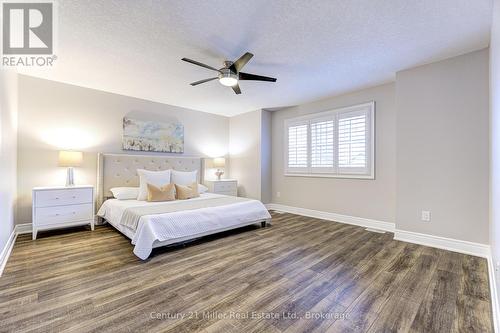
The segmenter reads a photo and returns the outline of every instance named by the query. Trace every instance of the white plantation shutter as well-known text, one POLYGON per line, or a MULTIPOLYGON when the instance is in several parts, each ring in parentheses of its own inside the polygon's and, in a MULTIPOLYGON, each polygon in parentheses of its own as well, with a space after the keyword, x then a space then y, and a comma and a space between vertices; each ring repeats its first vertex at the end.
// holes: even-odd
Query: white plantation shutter
POLYGON ((302 123, 300 124, 291 124, 288 128, 288 151, 287 166, 290 172, 301 172, 308 168, 308 123, 302 123))
POLYGON ((338 117, 338 167, 340 173, 347 173, 362 174, 367 173, 369 165, 368 159, 370 154, 369 147, 369 114, 364 110, 359 111, 345 112, 339 112, 338 117))
POLYGON ((362 178, 374 178, 374 102, 318 113, 285 121, 285 141, 286 145, 285 154, 285 174, 307 176, 362 178))
POLYGON ((316 172, 333 172, 334 164, 334 117, 330 117, 322 120, 313 120, 310 122, 311 136, 311 168, 314 168, 316 172))

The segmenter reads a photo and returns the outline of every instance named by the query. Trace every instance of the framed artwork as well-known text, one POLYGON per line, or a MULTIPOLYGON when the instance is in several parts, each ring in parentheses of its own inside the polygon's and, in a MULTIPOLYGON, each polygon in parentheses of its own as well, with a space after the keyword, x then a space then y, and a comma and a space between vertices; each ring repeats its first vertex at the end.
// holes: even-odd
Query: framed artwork
POLYGON ((124 150, 146 151, 176 153, 184 153, 184 128, 182 124, 178 122, 165 122, 147 121, 124 117, 123 120, 123 137, 122 141, 124 150))

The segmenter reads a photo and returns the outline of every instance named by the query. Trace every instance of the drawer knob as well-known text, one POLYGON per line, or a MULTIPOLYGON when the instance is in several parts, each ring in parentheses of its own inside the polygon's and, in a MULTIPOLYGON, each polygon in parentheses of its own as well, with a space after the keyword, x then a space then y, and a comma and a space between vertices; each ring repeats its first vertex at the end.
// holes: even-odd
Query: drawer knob
POLYGON ((54 215, 58 216, 61 214, 57 213, 54 215))
POLYGON ((73 199, 77 198, 75 197, 77 196, 72 196, 73 199))
POLYGON ((59 200, 59 197, 55 197, 56 200, 59 200))
POLYGON ((72 212, 72 214, 76 214, 76 212, 72 212))

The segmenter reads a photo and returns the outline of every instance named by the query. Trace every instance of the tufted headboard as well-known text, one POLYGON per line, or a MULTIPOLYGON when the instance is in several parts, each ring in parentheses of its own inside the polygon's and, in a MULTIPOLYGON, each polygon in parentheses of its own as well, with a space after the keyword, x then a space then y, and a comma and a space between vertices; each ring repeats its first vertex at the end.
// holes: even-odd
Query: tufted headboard
POLYGON ((146 155, 108 154, 98 153, 98 159, 97 182, 97 207, 99 208, 106 199, 112 196, 110 189, 114 187, 139 187, 139 178, 136 171, 137 169, 158 170, 162 170, 171 169, 181 171, 191 171, 198 170, 198 182, 200 182, 201 166, 201 158, 197 157, 182 157, 168 156, 146 155))

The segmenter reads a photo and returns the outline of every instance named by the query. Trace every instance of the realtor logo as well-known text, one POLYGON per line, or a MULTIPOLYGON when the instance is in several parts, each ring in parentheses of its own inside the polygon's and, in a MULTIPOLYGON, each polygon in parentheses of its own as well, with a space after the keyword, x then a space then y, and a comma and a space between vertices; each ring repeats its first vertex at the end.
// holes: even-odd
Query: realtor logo
POLYGON ((52 54, 53 50, 53 3, 3 3, 3 54, 14 54, 18 55, 25 54, 52 54))
POLYGON ((56 31, 55 9, 55 2, 48 0, 41 2, 25 2, 21 0, 12 0, 7 2, 0 0, 2 2, 2 49, 3 51, 1 63, 2 67, 52 67, 57 57, 54 53, 54 35, 56 31))

